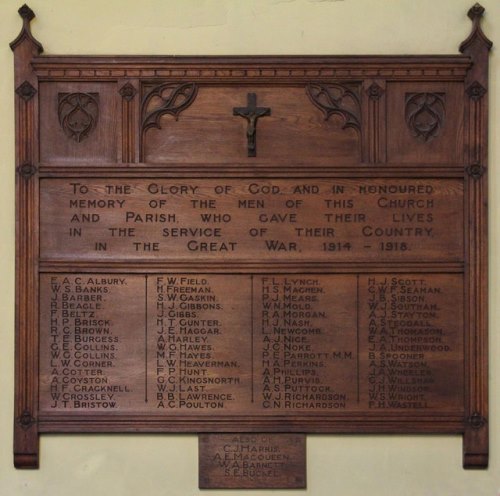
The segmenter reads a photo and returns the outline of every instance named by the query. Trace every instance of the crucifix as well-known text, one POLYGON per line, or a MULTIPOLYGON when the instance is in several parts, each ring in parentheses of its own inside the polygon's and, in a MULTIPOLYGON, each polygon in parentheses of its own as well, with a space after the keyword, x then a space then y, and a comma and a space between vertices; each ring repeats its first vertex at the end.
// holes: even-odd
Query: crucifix
POLYGON ((271 115, 271 108, 267 107, 257 107, 256 104, 257 98, 255 93, 247 93, 247 107, 233 107, 233 115, 243 117, 247 119, 247 137, 248 157, 256 157, 256 132, 257 118, 271 115))

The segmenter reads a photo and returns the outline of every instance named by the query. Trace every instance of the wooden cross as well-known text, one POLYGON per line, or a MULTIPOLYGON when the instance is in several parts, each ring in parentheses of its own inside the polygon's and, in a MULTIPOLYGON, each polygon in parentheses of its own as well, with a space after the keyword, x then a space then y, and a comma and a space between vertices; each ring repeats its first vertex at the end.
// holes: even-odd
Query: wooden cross
POLYGON ((257 118, 271 115, 271 108, 265 107, 256 107, 257 98, 255 93, 247 93, 247 107, 233 107, 233 115, 243 117, 247 119, 247 127, 248 157, 256 157, 256 132, 257 118))

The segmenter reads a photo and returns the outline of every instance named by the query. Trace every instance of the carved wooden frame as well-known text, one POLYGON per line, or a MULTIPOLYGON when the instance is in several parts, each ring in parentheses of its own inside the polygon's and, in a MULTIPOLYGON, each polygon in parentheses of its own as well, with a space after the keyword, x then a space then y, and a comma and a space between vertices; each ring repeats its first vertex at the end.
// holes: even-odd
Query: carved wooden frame
MULTIPOLYGON (((31 34, 30 23, 35 14, 25 5, 19 11, 24 23, 19 36, 11 43, 15 66, 16 122, 16 334, 14 460, 18 468, 37 468, 39 455, 39 434, 49 432, 196 432, 264 431, 360 433, 450 433, 463 435, 463 463, 465 468, 485 468, 488 462, 487 207, 488 53, 492 44, 481 31, 480 22, 484 9, 477 4, 467 13, 474 24, 471 34, 460 46, 461 56, 368 56, 346 57, 325 56, 241 57, 116 57, 44 56, 42 46, 31 34), (39 152, 39 109, 38 90, 40 81, 113 81, 122 97, 118 163, 130 165, 121 172, 131 177, 143 171, 141 140, 145 126, 157 126, 156 116, 166 112, 176 116, 191 103, 196 94, 196 84, 308 84, 308 95, 328 119, 333 113, 343 117, 345 126, 352 127, 361 134, 362 160, 366 166, 376 166, 375 177, 390 177, 394 170, 386 164, 385 103, 387 79, 393 81, 454 81, 463 84, 465 143, 462 162, 453 166, 438 165, 423 172, 421 166, 410 166, 399 177, 461 177, 465 185, 466 213, 464 278, 465 282, 465 414, 463 418, 432 415, 418 418, 391 416, 337 416, 333 422, 329 418, 296 416, 292 421, 253 418, 239 419, 237 424, 230 419, 175 418, 168 421, 143 416, 114 418, 66 416, 40 417, 38 408, 39 324, 39 275, 41 270, 70 268, 63 263, 41 262, 39 258, 39 178, 78 176, 74 168, 41 163, 39 152), (191 86, 170 94, 155 115, 145 114, 137 94, 142 80, 164 86, 177 81, 189 81, 191 86), (342 107, 344 96, 358 103, 365 118, 361 119, 352 106, 342 107), (341 93, 336 99, 328 96, 328 86, 341 93), (357 89, 344 85, 358 81, 357 89)), ((407 108, 407 122, 417 139, 432 140, 441 126, 441 96, 407 94, 407 105, 432 105, 437 101, 436 120, 431 130, 420 129, 412 119, 413 108, 407 108)), ((90 168, 85 172, 96 177, 115 173, 111 167, 90 168)), ((148 173, 162 175, 173 171, 172 166, 148 166, 148 173)), ((357 175, 349 168, 338 167, 334 173, 345 177, 357 175)), ((118 261, 113 269, 139 270, 118 261)), ((89 127, 77 132, 77 141, 91 131, 89 127)), ((155 271, 155 264, 144 264, 140 270, 155 271)), ((86 268, 86 264, 78 261, 72 265, 74 270, 86 268)), ((224 270, 225 263, 213 266, 215 272, 224 270)), ((321 272, 321 265, 307 267, 313 272, 321 272)), ((310 169, 312 175, 329 171, 310 169)), ((449 270, 460 271, 458 266, 450 264, 449 270)), ((194 261, 190 270, 196 271, 198 267, 194 261)))

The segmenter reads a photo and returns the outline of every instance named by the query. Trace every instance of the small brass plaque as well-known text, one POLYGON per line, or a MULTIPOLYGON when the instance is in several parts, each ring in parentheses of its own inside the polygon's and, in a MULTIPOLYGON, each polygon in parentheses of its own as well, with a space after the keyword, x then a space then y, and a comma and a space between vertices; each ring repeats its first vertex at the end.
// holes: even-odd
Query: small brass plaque
POLYGON ((203 434, 199 436, 199 489, 257 489, 261 488, 284 489, 298 489, 306 487, 306 440, 304 434, 276 434, 272 433, 258 434, 203 434))

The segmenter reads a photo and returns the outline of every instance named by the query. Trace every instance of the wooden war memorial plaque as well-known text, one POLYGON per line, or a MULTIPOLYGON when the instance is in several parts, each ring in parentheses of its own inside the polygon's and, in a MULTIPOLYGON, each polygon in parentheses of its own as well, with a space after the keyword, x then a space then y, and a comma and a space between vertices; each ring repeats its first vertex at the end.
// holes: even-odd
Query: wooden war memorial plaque
POLYGON ((488 54, 491 44, 479 26, 484 10, 478 3, 468 13, 474 28, 455 56, 297 56, 247 57, 47 56, 29 29, 34 13, 25 5, 19 10, 24 26, 12 46, 15 64, 17 161, 16 374, 14 459, 17 468, 38 468, 39 434, 68 432, 202 432, 216 451, 225 438, 216 434, 338 433, 462 433, 464 468, 488 466, 487 299, 487 188, 488 54))

